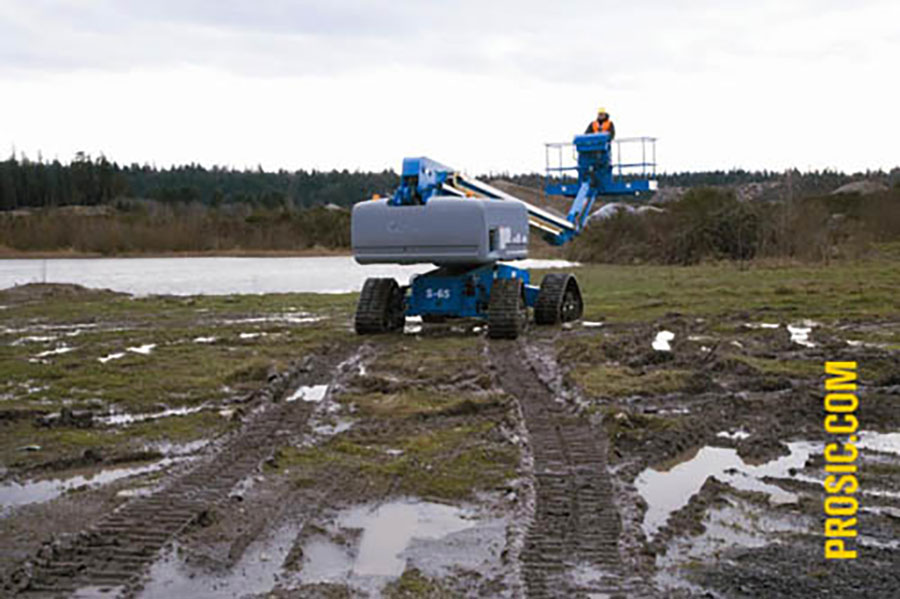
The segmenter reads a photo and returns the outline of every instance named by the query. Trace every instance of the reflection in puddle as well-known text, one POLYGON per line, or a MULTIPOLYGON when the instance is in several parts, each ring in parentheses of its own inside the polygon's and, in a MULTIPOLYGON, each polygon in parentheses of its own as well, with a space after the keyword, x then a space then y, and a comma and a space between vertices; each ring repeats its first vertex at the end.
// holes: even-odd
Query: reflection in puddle
POLYGON ((177 462, 179 458, 166 458, 147 465, 137 467, 108 469, 64 479, 33 480, 22 483, 13 482, 0 485, 0 516, 5 516, 10 508, 27 504, 45 502, 53 499, 68 491, 87 485, 91 487, 98 487, 123 478, 149 473, 162 469, 177 462))
POLYGON ((353 568, 353 559, 348 549, 322 536, 316 536, 305 543, 303 549, 302 580, 309 582, 341 582, 349 579, 353 568))
POLYGON ((441 504, 413 501, 388 503, 376 507, 362 506, 351 509, 339 517, 339 524, 345 527, 363 529, 357 558, 353 566, 353 573, 359 575, 399 576, 404 570, 405 562, 400 555, 413 539, 436 539, 474 526, 476 522, 464 518, 461 509, 441 504))
POLYGON ((716 447, 702 447, 687 459, 661 471, 651 468, 644 470, 635 481, 638 490, 648 505, 643 524, 644 531, 650 537, 662 527, 673 512, 687 505, 691 497, 700 490, 707 478, 714 477, 740 490, 762 492, 768 494, 771 503, 789 503, 797 501, 797 496, 774 485, 763 482, 764 477, 783 478, 789 477, 792 469, 802 469, 811 454, 822 451, 820 444, 805 442, 793 442, 788 444, 790 454, 760 465, 747 464, 738 455, 736 449, 716 447))

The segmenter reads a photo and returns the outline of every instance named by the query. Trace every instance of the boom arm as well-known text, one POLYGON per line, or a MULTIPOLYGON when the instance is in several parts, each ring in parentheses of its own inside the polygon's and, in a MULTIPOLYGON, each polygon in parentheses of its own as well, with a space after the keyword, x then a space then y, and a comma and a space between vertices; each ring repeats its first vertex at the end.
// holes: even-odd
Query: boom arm
MULTIPOLYGON (((530 226, 540 231, 546 241, 554 245, 563 245, 581 232, 586 224, 598 195, 636 195, 641 192, 655 189, 655 180, 621 180, 614 177, 611 158, 609 135, 605 133, 577 135, 572 142, 578 153, 578 167, 561 167, 553 171, 578 170, 578 185, 555 184, 546 186, 546 193, 553 195, 561 195, 573 198, 568 215, 564 218, 507 193, 477 179, 469 177, 449 167, 426 157, 404 158, 400 185, 388 203, 396 206, 425 204, 435 196, 473 197, 518 202, 526 207, 530 226)), ((550 144, 557 147, 564 144, 550 144)))

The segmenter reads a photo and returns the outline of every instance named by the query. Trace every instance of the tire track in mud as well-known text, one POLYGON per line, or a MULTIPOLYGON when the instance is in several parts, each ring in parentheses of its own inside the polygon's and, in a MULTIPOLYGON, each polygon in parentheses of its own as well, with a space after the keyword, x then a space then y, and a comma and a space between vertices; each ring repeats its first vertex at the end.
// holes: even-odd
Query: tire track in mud
POLYGON ((258 468, 285 439, 305 427, 316 404, 303 401, 273 403, 284 398, 289 390, 312 381, 310 360, 303 365, 275 378, 255 394, 253 401, 259 406, 240 430, 225 440, 217 452, 192 469, 152 495, 133 499, 71 539, 46 544, 31 564, 26 576, 27 584, 16 595, 25 598, 66 597, 80 589, 110 589, 104 596, 133 597, 140 589, 140 577, 157 558, 162 548, 210 509, 227 498, 234 487, 258 468))
POLYGON ((520 557, 525 588, 528 598, 563 597, 628 597, 643 595, 632 581, 626 581, 619 549, 621 522, 613 501, 613 490, 606 457, 607 442, 603 429, 592 427, 587 418, 576 413, 572 407, 556 400, 553 393, 537 374, 523 346, 519 343, 492 341, 489 345, 489 356, 503 390, 517 399, 521 407, 534 460, 535 510, 520 557))

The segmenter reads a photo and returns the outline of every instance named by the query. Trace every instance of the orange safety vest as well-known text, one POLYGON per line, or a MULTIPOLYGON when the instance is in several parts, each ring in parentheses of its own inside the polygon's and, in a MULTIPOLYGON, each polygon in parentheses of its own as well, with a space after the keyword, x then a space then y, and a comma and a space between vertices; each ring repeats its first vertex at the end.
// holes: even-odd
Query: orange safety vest
POLYGON ((602 124, 595 119, 592 123, 592 132, 595 133, 603 132, 604 133, 610 133, 611 121, 608 117, 602 124))

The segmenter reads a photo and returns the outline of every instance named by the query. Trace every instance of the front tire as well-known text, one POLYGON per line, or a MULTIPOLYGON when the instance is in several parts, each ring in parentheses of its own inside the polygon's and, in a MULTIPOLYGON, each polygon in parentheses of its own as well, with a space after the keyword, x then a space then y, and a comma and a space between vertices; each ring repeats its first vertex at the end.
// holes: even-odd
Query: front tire
POLYGON ((488 337, 492 339, 515 339, 523 332, 527 319, 527 307, 525 302, 523 285, 521 279, 497 279, 493 281, 488 308, 488 337))
POLYGON ((552 273, 544 276, 535 304, 534 314, 536 325, 553 325, 562 322, 570 322, 579 319, 583 314, 583 300, 577 281, 574 276, 568 273, 552 273))
POLYGON ((404 293, 394 279, 384 278, 368 278, 365 283, 360 295, 355 316, 355 329, 358 334, 378 334, 401 330, 405 321, 405 312, 403 299, 404 293))

